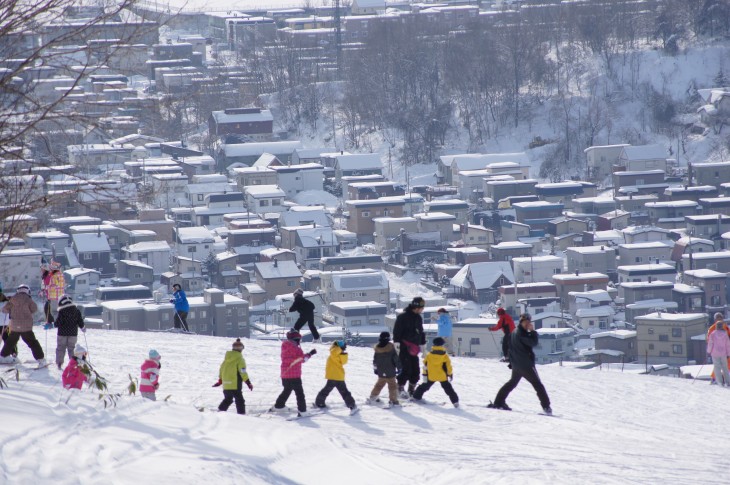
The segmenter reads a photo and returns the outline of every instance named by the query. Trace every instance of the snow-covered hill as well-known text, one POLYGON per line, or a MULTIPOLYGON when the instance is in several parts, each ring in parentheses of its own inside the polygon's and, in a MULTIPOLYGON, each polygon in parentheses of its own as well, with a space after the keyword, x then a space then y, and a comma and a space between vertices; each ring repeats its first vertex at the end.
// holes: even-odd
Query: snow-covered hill
MULTIPOLYGON (((223 394, 213 387, 224 352, 230 348, 231 339, 197 336, 89 330, 88 341, 91 362, 109 379, 112 392, 124 392, 130 372, 134 377, 149 348, 154 347, 163 355, 159 400, 170 395, 168 402, 150 402, 138 397, 121 397, 116 408, 105 409, 91 390, 75 393, 65 405, 69 393, 60 387, 60 372, 53 367, 31 372, 30 366, 21 368, 20 383, 3 374, 11 388, 0 391, 0 484, 178 483, 244 484, 361 484, 638 483, 706 484, 727 482, 726 445, 730 427, 726 412, 730 391, 700 382, 557 367, 539 368, 559 418, 538 416, 539 404, 529 384, 523 382, 508 400, 515 412, 492 411, 483 407, 509 375, 506 366, 498 362, 456 357, 454 385, 463 407, 411 404, 398 411, 364 406, 360 415, 349 417, 336 392, 327 401, 335 406, 331 413, 293 422, 276 416, 254 417, 271 406, 280 389, 278 375, 279 343, 247 340, 244 353, 255 389, 245 393, 249 415, 242 418, 234 413, 200 412, 195 407, 215 408, 223 394)), ((347 383, 360 404, 374 383, 371 349, 351 348, 347 383)), ((320 344, 319 353, 303 368, 308 403, 322 386, 327 347, 320 344)), ((437 385, 425 397, 437 404, 448 400, 437 385)), ((21 359, 29 359, 27 348, 21 348, 21 359)))

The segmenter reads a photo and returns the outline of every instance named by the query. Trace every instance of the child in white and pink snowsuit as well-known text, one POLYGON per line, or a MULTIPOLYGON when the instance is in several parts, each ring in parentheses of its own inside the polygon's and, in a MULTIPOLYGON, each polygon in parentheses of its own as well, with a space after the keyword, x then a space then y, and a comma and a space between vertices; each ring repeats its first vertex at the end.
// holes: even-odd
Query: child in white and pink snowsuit
POLYGON ((155 401, 156 401, 156 391, 159 387, 159 373, 161 366, 161 356, 154 348, 149 351, 148 359, 145 360, 141 367, 141 373, 139 389, 142 397, 155 401))

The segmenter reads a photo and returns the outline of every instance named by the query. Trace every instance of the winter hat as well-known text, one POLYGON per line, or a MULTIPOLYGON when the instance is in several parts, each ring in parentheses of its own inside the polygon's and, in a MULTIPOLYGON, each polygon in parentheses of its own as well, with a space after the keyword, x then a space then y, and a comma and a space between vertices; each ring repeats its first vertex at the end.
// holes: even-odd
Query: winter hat
POLYGON ((172 287, 173 289, 178 288, 176 289, 180 290, 182 289, 180 284, 176 283, 177 284, 173 284, 172 287))
POLYGON ((425 301, 422 297, 414 297, 410 305, 415 308, 421 308, 425 307, 426 302, 425 301))
POLYGON ((232 350, 242 351, 244 349, 244 345, 241 341, 239 337, 232 345, 232 350))
POLYGON ((154 360, 160 360, 161 358, 161 356, 157 350, 153 349, 152 348, 149 352, 148 357, 149 359, 154 360))
POLYGON ((302 337, 300 333, 293 329, 288 332, 287 331, 286 338, 289 340, 300 341, 302 337))
POLYGON ((341 340, 337 340, 333 342, 333 346, 337 346, 341 348, 344 348, 346 344, 345 345, 345 341, 341 340))
POLYGON ((303 294, 303 290, 301 288, 297 288, 293 293, 293 296, 302 296, 303 294))
POLYGON ((520 323, 525 320, 531 321, 531 316, 529 313, 525 313, 520 316, 520 323))
POLYGON ((449 313, 446 309, 442 307, 437 310, 437 313, 444 313, 448 314, 449 313))
POLYGON ((22 284, 18 286, 16 291, 19 293, 23 293, 30 294, 30 289, 27 284, 22 284))
POLYGON ((74 356, 78 357, 82 357, 82 356, 87 354, 87 350, 81 344, 77 343, 75 346, 74 351, 74 356))
POLYGON ((720 312, 718 312, 714 314, 714 319, 715 321, 719 320, 723 320, 724 318, 724 314, 720 312))
POLYGON ((379 340, 380 342, 384 342, 386 343, 390 341, 390 337, 391 337, 390 333, 386 331, 382 332, 381 332, 379 336, 379 340))
POLYGON ((503 307, 502 309, 501 307, 497 309, 496 313, 501 316, 502 315, 506 314, 506 312, 503 307))
POLYGON ((71 298, 67 295, 64 295, 59 299, 58 304, 58 310, 59 310, 73 306, 75 306, 71 298))
POLYGON ((434 337, 433 344, 435 346, 441 346, 445 345, 445 340, 441 337, 436 337, 435 339, 434 337))

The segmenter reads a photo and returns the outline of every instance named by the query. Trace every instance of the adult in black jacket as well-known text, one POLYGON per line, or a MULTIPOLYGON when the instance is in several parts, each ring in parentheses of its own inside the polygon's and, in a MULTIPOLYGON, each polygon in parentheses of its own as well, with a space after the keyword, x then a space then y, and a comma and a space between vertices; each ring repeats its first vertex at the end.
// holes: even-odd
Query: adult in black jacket
POLYGON ((419 354, 421 345, 425 345, 426 341, 423 324, 422 314, 425 306, 425 299, 416 296, 412 301, 396 319, 394 327, 393 340, 400 345, 399 354, 402 370, 397 379, 400 396, 406 398, 412 395, 420 378, 419 354), (405 392, 405 383, 409 382, 408 393, 405 392))
POLYGON ((59 299, 58 306, 58 313, 53 324, 58 330, 57 335, 56 362, 59 369, 63 368, 64 361, 66 352, 72 359, 78 335, 78 328, 83 332, 86 332, 82 315, 80 311, 69 296, 65 295, 59 299))
POLYGON ((533 326, 529 314, 523 314, 515 331, 511 335, 511 340, 509 350, 509 359, 512 372, 510 380, 501 387, 493 403, 488 406, 499 409, 510 410, 506 403, 507 396, 513 391, 523 377, 533 386, 537 394, 544 412, 552 415, 548 394, 537 373, 535 366, 535 356, 533 348, 538 345, 538 335, 533 326))
POLYGON ((294 300, 288 312, 299 312, 299 317, 293 327, 298 333, 306 322, 307 323, 314 340, 318 341, 320 337, 319 333, 314 323, 314 311, 315 307, 312 302, 303 297, 303 290, 300 288, 293 292, 294 300))

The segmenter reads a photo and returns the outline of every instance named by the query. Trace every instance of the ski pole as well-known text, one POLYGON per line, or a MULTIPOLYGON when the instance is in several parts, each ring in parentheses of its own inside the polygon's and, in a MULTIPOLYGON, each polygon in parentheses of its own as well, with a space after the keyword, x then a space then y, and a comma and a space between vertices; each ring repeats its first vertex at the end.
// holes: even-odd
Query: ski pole
POLYGON ((489 331, 489 333, 492 339, 496 349, 497 349, 498 353, 500 352, 500 347, 496 344, 496 340, 492 331, 489 331))
POLYGON ((703 364, 702 364, 699 370, 696 375, 695 375, 693 379, 692 383, 693 385, 701 373, 703 369, 706 364, 707 363, 703 364))
POLYGON ((85 345, 87 351, 87 355, 89 352, 89 348, 87 339, 85 330, 84 332, 82 332, 84 337, 85 345))

